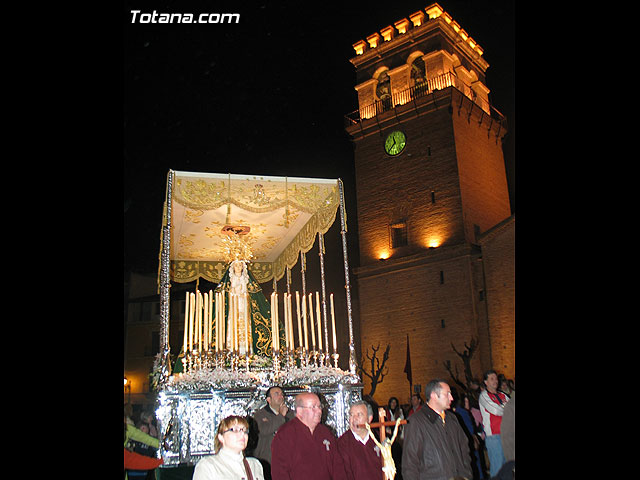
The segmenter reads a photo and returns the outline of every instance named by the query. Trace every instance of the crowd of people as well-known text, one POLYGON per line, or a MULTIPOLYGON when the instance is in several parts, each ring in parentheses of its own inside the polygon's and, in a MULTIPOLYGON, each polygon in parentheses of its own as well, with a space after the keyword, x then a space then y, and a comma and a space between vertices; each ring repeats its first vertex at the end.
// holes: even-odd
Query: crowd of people
POLYGON ((126 404, 124 408, 124 476, 125 480, 143 480, 155 478, 154 471, 158 466, 162 464, 162 460, 157 458, 156 452, 159 447, 159 443, 156 424, 155 423, 155 415, 150 411, 144 411, 139 414, 137 423, 134 419, 133 408, 131 404, 126 404))
MULTIPOLYGON (((411 396, 410 405, 400 405, 397 397, 391 397, 384 408, 386 421, 406 420, 406 424, 384 425, 386 439, 381 441, 378 429, 368 426, 378 420, 378 405, 369 396, 352 404, 349 410, 349 429, 338 437, 322 421, 324 407, 321 395, 311 392, 300 393, 295 398, 293 411, 286 406, 283 389, 275 385, 266 392, 266 405, 251 417, 230 416, 222 420, 217 428, 214 454, 200 459, 194 469, 193 480, 230 479, 235 480, 353 480, 395 478, 399 480, 438 480, 443 479, 502 480, 515 478, 515 385, 492 369, 483 374, 482 383, 474 382, 467 391, 460 394, 443 379, 434 379, 425 386, 424 401, 418 392, 411 396), (250 429, 258 440, 249 445, 250 429)), ((152 440, 152 420, 142 414, 139 426, 128 425, 125 429, 131 439, 134 428, 137 439, 152 440)), ((150 444, 157 447, 157 439, 150 444)))

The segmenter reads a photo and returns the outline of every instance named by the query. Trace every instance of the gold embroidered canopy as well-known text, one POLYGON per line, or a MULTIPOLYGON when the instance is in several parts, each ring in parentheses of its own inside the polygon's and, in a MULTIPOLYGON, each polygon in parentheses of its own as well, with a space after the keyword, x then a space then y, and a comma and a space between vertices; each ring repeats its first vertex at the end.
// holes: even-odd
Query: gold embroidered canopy
POLYGON ((337 179, 324 179, 204 173, 174 171, 173 189, 169 197, 171 202, 170 275, 173 281, 181 283, 193 281, 200 277, 215 283, 219 282, 229 262, 228 247, 230 238, 240 238, 253 255, 249 267, 257 281, 263 283, 274 278, 281 279, 287 266, 293 268, 302 252, 310 251, 318 233, 326 233, 335 220, 340 198, 337 179))

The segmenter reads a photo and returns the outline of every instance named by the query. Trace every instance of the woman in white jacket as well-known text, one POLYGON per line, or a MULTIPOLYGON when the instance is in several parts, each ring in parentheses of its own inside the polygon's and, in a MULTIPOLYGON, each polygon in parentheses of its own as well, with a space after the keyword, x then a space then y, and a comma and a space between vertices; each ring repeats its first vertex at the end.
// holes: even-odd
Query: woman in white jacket
POLYGON ((249 426, 246 418, 239 416, 229 416, 220 422, 214 442, 215 455, 203 457, 197 464, 194 471, 193 480, 264 480, 263 469, 261 464, 256 458, 244 456, 244 450, 247 446, 249 426))

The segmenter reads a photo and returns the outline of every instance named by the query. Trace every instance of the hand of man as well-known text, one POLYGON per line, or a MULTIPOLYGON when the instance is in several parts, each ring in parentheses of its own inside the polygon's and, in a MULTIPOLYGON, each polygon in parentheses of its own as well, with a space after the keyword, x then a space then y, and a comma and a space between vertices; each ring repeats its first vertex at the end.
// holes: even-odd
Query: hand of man
POLYGON ((280 407, 279 410, 279 414, 283 416, 284 416, 287 414, 288 410, 288 408, 284 402, 280 407))

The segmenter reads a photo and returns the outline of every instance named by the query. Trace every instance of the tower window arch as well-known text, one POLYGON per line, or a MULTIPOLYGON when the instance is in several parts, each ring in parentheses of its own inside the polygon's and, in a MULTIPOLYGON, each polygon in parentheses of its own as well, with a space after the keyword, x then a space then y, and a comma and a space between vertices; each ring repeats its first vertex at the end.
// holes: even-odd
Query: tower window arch
POLYGON ((419 97, 428 93, 428 86, 426 76, 426 68, 422 52, 416 51, 411 54, 406 62, 411 66, 410 79, 410 87, 415 97, 419 97))
POLYGON ((378 99, 382 102, 382 112, 392 108, 392 99, 391 92, 390 79, 388 74, 388 70, 384 70, 378 77, 378 83, 376 89, 376 95, 378 99))

